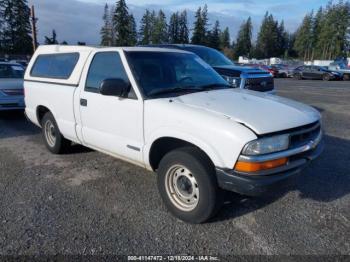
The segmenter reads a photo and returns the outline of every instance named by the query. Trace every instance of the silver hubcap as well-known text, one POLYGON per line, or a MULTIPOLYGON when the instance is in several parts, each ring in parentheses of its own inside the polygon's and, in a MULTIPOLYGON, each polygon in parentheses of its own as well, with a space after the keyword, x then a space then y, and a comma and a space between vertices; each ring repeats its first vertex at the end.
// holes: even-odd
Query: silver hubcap
POLYGON ((50 147, 54 147, 56 143, 56 136, 55 127, 51 121, 49 120, 45 122, 44 131, 45 137, 47 142, 50 147))
POLYGON ((197 206, 199 199, 199 191, 198 184, 195 178, 191 172, 185 166, 177 165, 170 168, 167 173, 165 179, 165 183, 166 189, 168 196, 174 205, 179 209, 183 211, 191 211, 197 206))

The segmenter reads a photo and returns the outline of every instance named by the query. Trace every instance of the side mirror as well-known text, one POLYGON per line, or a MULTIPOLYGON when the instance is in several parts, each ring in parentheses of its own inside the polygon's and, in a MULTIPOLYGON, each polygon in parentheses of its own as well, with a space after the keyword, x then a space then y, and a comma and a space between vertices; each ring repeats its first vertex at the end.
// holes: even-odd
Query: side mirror
POLYGON ((114 78, 116 79, 106 79, 101 83, 99 91, 100 91, 100 94, 107 96, 126 97, 130 89, 130 83, 129 83, 122 79, 114 78))

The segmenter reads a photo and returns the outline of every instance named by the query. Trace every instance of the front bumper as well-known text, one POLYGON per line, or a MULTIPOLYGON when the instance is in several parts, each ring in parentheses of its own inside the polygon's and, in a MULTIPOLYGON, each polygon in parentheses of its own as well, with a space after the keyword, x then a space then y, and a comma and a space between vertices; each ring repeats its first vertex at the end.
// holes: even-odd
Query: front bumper
POLYGON ((25 108, 24 97, 1 97, 0 100, 0 111, 9 110, 16 110, 23 109, 25 108))
POLYGON ((257 196, 277 189, 289 184, 294 179, 291 179, 299 175, 301 170, 305 168, 308 164, 322 153, 324 146, 323 142, 320 142, 317 147, 301 153, 292 157, 290 162, 286 165, 266 171, 256 172, 252 174, 246 174, 237 172, 233 170, 226 170, 218 168, 216 170, 218 184, 220 188, 238 193, 243 195, 252 196, 257 196))

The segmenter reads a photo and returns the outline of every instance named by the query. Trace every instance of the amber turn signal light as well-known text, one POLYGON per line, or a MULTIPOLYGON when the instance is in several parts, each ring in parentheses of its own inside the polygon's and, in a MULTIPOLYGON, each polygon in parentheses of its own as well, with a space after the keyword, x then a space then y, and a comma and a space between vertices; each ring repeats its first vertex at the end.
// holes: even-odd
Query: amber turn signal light
POLYGON ((235 166, 235 170, 241 172, 254 172, 269 169, 275 168, 286 164, 288 162, 288 158, 280 158, 282 159, 278 159, 264 162, 248 162, 238 161, 235 166))

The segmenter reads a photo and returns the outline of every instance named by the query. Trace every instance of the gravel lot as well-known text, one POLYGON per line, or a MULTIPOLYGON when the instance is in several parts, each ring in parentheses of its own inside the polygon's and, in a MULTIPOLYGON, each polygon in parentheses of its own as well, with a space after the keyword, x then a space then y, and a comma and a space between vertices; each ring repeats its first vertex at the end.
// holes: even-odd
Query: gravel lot
POLYGON ((21 113, 0 113, 0 254, 52 255, 57 254, 115 254, 124 255, 147 254, 210 254, 214 255, 241 254, 350 254, 350 82, 297 81, 281 79, 276 81, 278 94, 312 105, 322 112, 326 135, 325 139, 326 147, 322 156, 304 171, 294 187, 260 198, 247 198, 228 192, 226 205, 215 219, 209 223, 201 225, 188 225, 174 218, 166 211, 157 192, 155 175, 142 169, 76 145, 69 154, 58 156, 49 154, 41 140, 40 130, 25 120, 21 113))

